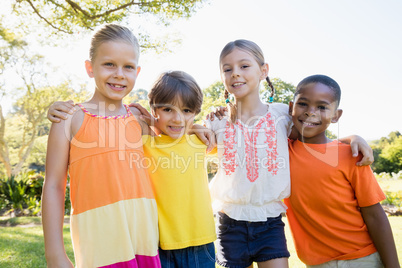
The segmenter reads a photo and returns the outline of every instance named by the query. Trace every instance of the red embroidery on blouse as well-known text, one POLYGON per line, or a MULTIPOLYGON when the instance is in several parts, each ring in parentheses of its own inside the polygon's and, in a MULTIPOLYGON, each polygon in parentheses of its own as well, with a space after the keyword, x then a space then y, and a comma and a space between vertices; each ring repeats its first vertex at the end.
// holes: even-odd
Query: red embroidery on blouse
MULTIPOLYGON (((244 138, 246 161, 247 177, 250 182, 254 182, 259 176, 259 164, 265 165, 271 174, 276 175, 278 170, 277 156, 278 154, 277 149, 277 145, 275 123, 269 112, 265 117, 262 117, 256 126, 251 129, 243 126, 239 120, 236 124, 243 134, 244 138), (257 141, 259 133, 265 121, 266 126, 264 130, 267 148, 266 149, 266 163, 261 163, 258 158, 257 153, 257 141)), ((235 148, 235 141, 236 129, 233 124, 226 122, 224 144, 223 165, 226 175, 231 175, 235 170, 238 165, 236 162, 236 155, 237 151, 235 148)))
POLYGON ((226 175, 229 175, 235 171, 237 165, 235 160, 236 158, 236 149, 234 148, 235 142, 235 137, 236 131, 233 124, 230 124, 227 120, 225 129, 224 150, 224 155, 223 153, 224 160, 222 164, 225 171, 226 175))
POLYGON ((276 134, 275 123, 271 116, 269 112, 266 117, 266 121, 267 127, 265 132, 266 138, 267 149, 266 150, 267 156, 267 160, 265 164, 271 174, 276 175, 278 170, 278 166, 277 157, 278 154, 277 149, 277 143, 276 134))

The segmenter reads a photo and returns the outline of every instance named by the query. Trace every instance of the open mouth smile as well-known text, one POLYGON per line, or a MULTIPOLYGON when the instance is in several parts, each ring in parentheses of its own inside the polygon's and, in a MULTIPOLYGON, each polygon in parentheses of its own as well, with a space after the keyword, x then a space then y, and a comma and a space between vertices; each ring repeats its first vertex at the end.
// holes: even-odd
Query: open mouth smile
POLYGON ((235 87, 239 87, 246 84, 245 82, 237 82, 233 84, 232 83, 232 87, 237 88, 235 87))
POLYGON ((318 126, 322 124, 318 122, 317 123, 315 122, 308 122, 300 120, 298 121, 303 124, 304 127, 309 127, 318 126))
POLYGON ((180 132, 185 128, 182 126, 169 126, 169 129, 173 132, 180 132))
POLYGON ((114 90, 120 91, 125 89, 126 87, 127 86, 117 84, 107 83, 108 86, 114 90))

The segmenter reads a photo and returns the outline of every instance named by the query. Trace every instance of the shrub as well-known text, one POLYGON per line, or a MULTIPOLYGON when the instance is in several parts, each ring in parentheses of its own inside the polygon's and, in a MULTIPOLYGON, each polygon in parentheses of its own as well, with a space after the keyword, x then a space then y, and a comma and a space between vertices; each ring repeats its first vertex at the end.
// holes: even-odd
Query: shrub
POLYGON ((27 192, 28 187, 27 183, 27 179, 23 176, 19 177, 12 176, 9 178, 5 177, 1 179, 0 188, 1 199, 5 200, 6 204, 6 209, 8 209, 8 212, 15 213, 17 216, 21 214, 25 204, 25 200, 27 196, 26 192, 27 192))
POLYGON ((29 189, 28 194, 29 196, 34 198, 39 201, 40 200, 41 200, 42 191, 44 180, 44 176, 42 172, 40 173, 35 173, 29 176, 28 181, 28 185, 29 189))
POLYGON ((30 215, 37 215, 40 213, 41 203, 41 197, 43 182, 43 176, 41 173, 37 174, 31 171, 32 172, 22 173, 16 176, 6 177, 0 178, 0 214, 10 214, 15 216, 30 215))
POLYGON ((381 202, 381 204, 386 205, 391 205, 395 206, 399 208, 402 206, 402 191, 397 192, 385 191, 386 199, 381 202))

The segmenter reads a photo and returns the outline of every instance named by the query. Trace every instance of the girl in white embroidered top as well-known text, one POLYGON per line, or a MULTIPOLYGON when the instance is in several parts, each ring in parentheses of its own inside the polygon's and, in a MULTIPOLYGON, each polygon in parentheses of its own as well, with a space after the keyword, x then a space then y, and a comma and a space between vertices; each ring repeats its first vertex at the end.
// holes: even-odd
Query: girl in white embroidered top
MULTIPOLYGON (((292 131, 292 122, 288 112, 288 105, 277 103, 266 104, 261 101, 259 95, 259 87, 262 80, 266 79, 272 90, 271 103, 273 96, 273 87, 268 77, 268 65, 265 61, 261 49, 253 42, 246 40, 237 40, 227 44, 223 49, 220 56, 221 77, 225 87, 225 97, 229 110, 229 116, 219 120, 206 120, 206 126, 215 132, 218 146, 219 170, 210 185, 211 194, 214 201, 213 206, 217 216, 217 228, 216 259, 217 263, 225 267, 250 267, 253 262, 257 262, 259 267, 288 267, 288 253, 281 214, 286 212, 286 207, 282 200, 290 195, 290 180, 288 146, 287 140, 292 131), (229 102, 229 93, 234 96, 234 103, 229 102)), ((359 137, 354 137, 359 146, 366 146, 366 142, 359 137)), ((345 140, 350 142, 350 137, 345 140)), ((364 155, 370 154, 363 151, 364 155)), ((371 150, 366 148, 362 150, 371 150)))

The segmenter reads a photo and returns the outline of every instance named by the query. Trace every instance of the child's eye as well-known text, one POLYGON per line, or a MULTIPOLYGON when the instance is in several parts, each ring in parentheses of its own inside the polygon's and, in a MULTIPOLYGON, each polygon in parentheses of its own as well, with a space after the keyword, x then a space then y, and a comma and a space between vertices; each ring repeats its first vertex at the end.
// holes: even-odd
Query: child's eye
POLYGON ((126 65, 125 68, 130 69, 135 69, 135 67, 130 65, 126 65))
POLYGON ((192 113, 192 110, 188 109, 184 109, 184 111, 183 109, 184 113, 192 113))
POLYGON ((318 106, 318 109, 322 110, 326 110, 328 108, 325 106, 318 106))
POLYGON ((244 65, 240 67, 244 69, 250 67, 248 65, 244 65))
POLYGON ((162 109, 164 110, 162 111, 169 112, 173 109, 167 107, 162 109))
POLYGON ((110 67, 114 66, 114 64, 109 62, 105 63, 104 64, 104 65, 110 67))
POLYGON ((302 102, 298 102, 297 105, 302 106, 307 106, 307 104, 302 102))
POLYGON ((232 70, 230 69, 224 69, 223 72, 230 72, 232 70))

